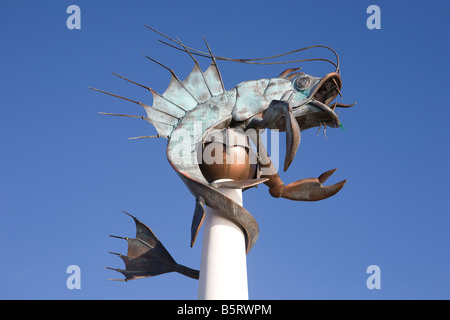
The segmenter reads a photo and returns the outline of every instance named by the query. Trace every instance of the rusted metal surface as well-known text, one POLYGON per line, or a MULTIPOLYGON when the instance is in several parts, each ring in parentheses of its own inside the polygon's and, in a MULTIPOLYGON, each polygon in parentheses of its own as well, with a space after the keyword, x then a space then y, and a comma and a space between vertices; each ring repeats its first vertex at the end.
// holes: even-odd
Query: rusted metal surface
MULTIPOLYGON (((168 139, 166 155, 169 162, 195 198, 196 202, 191 229, 191 246, 193 245, 204 218, 204 205, 220 210, 225 217, 233 221, 242 228, 246 238, 246 251, 250 251, 258 238, 259 230, 255 219, 245 208, 221 194, 217 188, 247 188, 263 183, 267 185, 272 196, 301 201, 315 201, 325 199, 337 193, 345 184, 345 180, 330 186, 322 186, 336 169, 327 171, 317 178, 305 178, 285 186, 264 147, 259 144, 259 132, 263 129, 275 129, 286 132, 286 152, 283 169, 287 170, 292 162, 300 143, 301 132, 312 127, 336 128, 342 125, 334 109, 353 106, 333 102, 340 93, 342 85, 339 67, 339 59, 335 51, 325 46, 312 46, 276 56, 256 59, 231 59, 213 55, 207 43, 208 54, 185 46, 180 40, 175 40, 149 27, 173 43, 169 45, 190 55, 195 67, 185 80, 180 80, 171 69, 148 57, 169 71, 172 77, 169 86, 162 95, 148 87, 119 76, 150 91, 153 96, 153 106, 95 89, 96 90, 138 104, 146 110, 147 117, 120 115, 145 119, 156 128, 158 136, 168 139), (309 59, 286 61, 293 62, 320 60, 330 62, 336 70, 320 78, 299 72, 299 67, 286 69, 278 77, 246 81, 227 91, 223 83, 216 60, 228 60, 242 63, 269 64, 266 60, 317 47, 326 48, 336 54, 336 63, 326 59, 309 59), (209 164, 199 160, 199 154, 203 156, 208 147, 217 150, 218 145, 223 145, 223 156, 232 153, 238 155, 244 153, 244 164, 209 164), (249 161, 252 154, 247 141, 233 144, 227 143, 223 132, 241 130, 245 132, 253 129, 258 134, 249 136, 257 147, 254 151, 258 160, 256 164, 249 161), (203 72, 193 55, 205 56, 212 60, 209 68, 203 72), (228 178, 234 181, 216 183, 215 179, 228 178), (210 139, 215 132, 219 132, 219 139, 210 139)), ((141 267, 123 258, 127 266, 127 271, 120 270, 127 278, 129 268, 142 269, 129 271, 146 276, 180 270, 158 240, 159 249, 146 254, 153 259, 166 262, 155 264, 153 271, 144 268, 152 268, 151 264, 141 267)), ((138 242, 134 241, 128 244, 132 253, 138 242)), ((138 228, 145 229, 140 223, 138 228)))

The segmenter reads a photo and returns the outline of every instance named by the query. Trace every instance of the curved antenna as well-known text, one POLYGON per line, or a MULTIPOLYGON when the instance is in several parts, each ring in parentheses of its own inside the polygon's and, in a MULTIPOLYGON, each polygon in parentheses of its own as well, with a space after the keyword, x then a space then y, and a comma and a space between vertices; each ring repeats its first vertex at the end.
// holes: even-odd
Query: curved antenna
MULTIPOLYGON (((321 45, 314 45, 279 54, 271 56, 259 58, 249 58, 241 59, 229 58, 218 56, 213 56, 219 60, 230 61, 242 63, 252 64, 267 65, 284 64, 300 62, 315 61, 323 61, 327 62, 331 64, 336 68, 335 72, 340 73, 339 63, 340 65, 339 57, 336 51, 329 46, 321 45), (258 61, 272 59, 284 56, 311 49, 314 48, 324 48, 331 51, 335 55, 336 63, 324 58, 300 59, 287 61, 275 62, 260 62, 258 61)), ((177 47, 161 40, 157 40, 162 43, 178 50, 186 52, 186 47, 193 54, 207 58, 212 56, 194 48, 183 45, 176 40, 160 32, 155 29, 146 25, 144 26, 157 33, 178 45, 182 45, 184 48, 177 47)))
MULTIPOLYGON (((326 46, 320 45, 314 45, 316 46, 311 46, 280 54, 278 55, 260 58, 251 58, 242 59, 228 58, 215 55, 214 57, 218 60, 229 61, 249 64, 266 65, 273 65, 295 63, 299 62, 318 61, 323 61, 327 62, 331 64, 336 68, 335 72, 340 73, 339 64, 339 59, 337 53, 331 48, 326 46), (299 59, 293 60, 274 62, 256 62, 262 60, 272 59, 283 56, 310 49, 314 48, 326 48, 334 52, 337 59, 337 64, 329 59, 321 58, 299 59)), ((207 58, 210 58, 210 55, 208 55, 204 52, 195 49, 191 47, 187 47, 191 52, 191 54, 207 58)), ((164 44, 180 51, 186 52, 186 50, 184 49, 168 43, 161 40, 157 40, 164 44)))

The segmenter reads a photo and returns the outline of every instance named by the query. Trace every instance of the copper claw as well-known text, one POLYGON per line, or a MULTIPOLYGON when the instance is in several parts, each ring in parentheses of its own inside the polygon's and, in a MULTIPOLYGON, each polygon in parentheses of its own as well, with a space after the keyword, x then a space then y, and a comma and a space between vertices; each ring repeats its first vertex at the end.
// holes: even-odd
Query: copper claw
POLYGON ((333 185, 327 186, 321 185, 338 169, 333 169, 323 173, 317 178, 309 178, 301 179, 283 187, 280 196, 287 199, 301 201, 316 201, 325 199, 334 195, 341 190, 347 181, 348 180, 344 180, 333 185))

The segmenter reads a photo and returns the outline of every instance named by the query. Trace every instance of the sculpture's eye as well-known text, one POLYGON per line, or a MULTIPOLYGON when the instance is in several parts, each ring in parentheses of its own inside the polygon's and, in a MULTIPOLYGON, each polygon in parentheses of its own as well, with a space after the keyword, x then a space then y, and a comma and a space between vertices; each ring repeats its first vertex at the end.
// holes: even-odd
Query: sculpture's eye
POLYGON ((306 76, 302 76, 298 78, 297 78, 295 82, 295 87, 299 90, 303 90, 309 87, 311 81, 310 77, 306 76))

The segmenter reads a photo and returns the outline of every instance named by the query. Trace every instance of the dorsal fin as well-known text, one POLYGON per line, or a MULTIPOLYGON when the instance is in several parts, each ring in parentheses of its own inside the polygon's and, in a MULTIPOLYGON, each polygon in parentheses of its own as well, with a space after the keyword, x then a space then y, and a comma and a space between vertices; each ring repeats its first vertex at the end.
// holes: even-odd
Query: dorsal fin
POLYGON ((208 68, 204 73, 205 79, 210 89, 213 96, 216 96, 221 94, 225 92, 221 79, 220 74, 218 71, 217 67, 212 63, 211 64, 208 68))
POLYGON ((125 77, 113 72, 114 75, 129 82, 148 90, 152 93, 153 97, 153 108, 168 114, 173 115, 178 118, 181 118, 186 112, 186 110, 166 99, 165 99, 158 93, 151 88, 129 79, 125 77))
POLYGON ((200 103, 207 101, 211 96, 210 90, 207 83, 206 84, 205 78, 202 71, 198 65, 199 64, 195 64, 193 69, 186 79, 182 82, 184 86, 196 99, 200 103))
POLYGON ((215 57, 212 53, 208 44, 204 36, 202 35, 204 41, 207 47, 209 54, 211 58, 211 63, 208 69, 204 73, 206 81, 211 91, 214 96, 219 95, 225 92, 226 91, 223 82, 220 72, 217 65, 215 57))
MULTIPOLYGON (((144 108, 147 114, 147 117, 130 116, 132 117, 141 118, 151 123, 156 129, 158 133, 157 137, 163 137, 170 139, 172 133, 182 118, 192 109, 211 98, 225 93, 225 89, 220 72, 217 66, 215 57, 211 52, 210 48, 204 37, 203 38, 208 49, 211 63, 207 70, 203 72, 198 62, 190 52, 191 48, 187 47, 179 40, 169 39, 182 47, 177 49, 187 52, 194 62, 194 67, 188 76, 182 82, 177 76, 174 71, 161 63, 145 55, 145 57, 168 70, 171 74, 171 79, 169 85, 163 94, 158 93, 149 87, 128 79, 115 73, 115 75, 127 81, 150 91, 153 96, 153 107, 140 102, 96 89, 95 90, 138 104, 144 108)), ((149 28, 157 32, 157 31, 147 26, 149 28)))
POLYGON ((166 99, 171 101, 186 110, 190 110, 194 108, 198 103, 191 93, 184 87, 182 83, 176 76, 172 75, 170 83, 168 87, 162 95, 166 99))
POLYGON ((198 62, 193 56, 185 45, 181 41, 178 37, 179 43, 185 50, 189 55, 194 62, 194 68, 188 76, 183 82, 184 87, 193 94, 197 101, 201 103, 206 101, 213 96, 209 87, 204 75, 203 71, 202 71, 198 62))
POLYGON ((182 82, 171 69, 159 62, 145 55, 145 57, 163 67, 168 70, 171 74, 171 80, 167 89, 162 95, 164 98, 181 107, 185 110, 190 110, 194 108, 198 103, 194 96, 191 92, 187 90, 182 82))
MULTIPOLYGON (((208 50, 209 54, 204 53, 200 55, 211 59, 211 63, 209 67, 203 74, 203 78, 209 90, 211 96, 216 96, 221 94, 226 91, 224 86, 220 72, 216 63, 216 57, 212 53, 210 48, 203 34, 202 37, 208 50)), ((168 39, 176 44, 181 46, 182 48, 177 47, 163 41, 159 40, 162 43, 181 51, 187 52, 194 61, 198 67, 198 63, 190 51, 191 49, 197 52, 193 54, 199 55, 197 50, 190 48, 186 46, 177 38, 176 40, 170 37, 147 25, 144 26, 149 29, 168 39)))
POLYGON ((171 114, 179 118, 182 118, 187 111, 180 106, 174 103, 167 99, 166 99, 158 93, 152 90, 153 98, 153 108, 160 110, 165 110, 166 112, 171 114))

